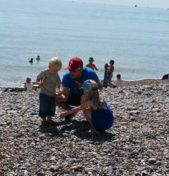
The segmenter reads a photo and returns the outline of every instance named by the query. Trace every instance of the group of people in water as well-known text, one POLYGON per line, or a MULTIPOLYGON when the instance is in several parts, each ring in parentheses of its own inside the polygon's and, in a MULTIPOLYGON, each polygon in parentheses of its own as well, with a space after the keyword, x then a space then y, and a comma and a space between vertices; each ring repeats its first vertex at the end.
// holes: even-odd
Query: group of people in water
MULTIPOLYGON (((62 67, 62 62, 58 57, 54 57, 49 61, 48 68, 40 72, 37 77, 36 81, 40 88, 39 101, 39 115, 42 120, 41 125, 46 126, 50 125, 55 122, 51 119, 55 114, 56 106, 61 107, 65 110, 60 114, 60 118, 64 118, 66 120, 70 120, 78 111, 82 111, 85 118, 90 124, 92 132, 97 133, 101 133, 110 128, 113 124, 114 118, 112 110, 105 100, 102 99, 99 92, 103 89, 103 82, 99 78, 96 71, 99 70, 94 63, 93 57, 89 57, 89 62, 85 67, 82 60, 82 59, 78 57, 74 57, 70 59, 67 67, 65 68, 67 69, 63 75, 62 81, 58 73, 62 67)), ((114 69, 114 60, 110 60, 106 67, 108 75, 108 84, 110 87, 117 86, 112 84, 112 80, 114 69)), ((26 83, 28 87, 33 88, 30 86, 31 82, 30 78, 27 78, 26 83)), ((121 77, 118 73, 117 78, 121 81, 121 77)))
MULTIPOLYGON (((34 58, 31 58, 29 61, 29 63, 33 64, 34 60, 34 58)), ((36 58, 37 62, 41 61, 40 60, 40 58, 39 54, 36 58)))

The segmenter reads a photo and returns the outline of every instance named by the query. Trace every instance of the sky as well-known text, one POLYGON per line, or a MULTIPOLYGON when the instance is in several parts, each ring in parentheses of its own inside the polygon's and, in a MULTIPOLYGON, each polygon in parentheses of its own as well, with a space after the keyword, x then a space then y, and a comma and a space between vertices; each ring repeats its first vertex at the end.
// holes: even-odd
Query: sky
POLYGON ((121 5, 125 5, 134 6, 136 3, 138 6, 151 7, 160 8, 164 8, 169 9, 169 0, 72 0, 70 1, 81 2, 94 2, 108 4, 106 3, 110 4, 121 5))

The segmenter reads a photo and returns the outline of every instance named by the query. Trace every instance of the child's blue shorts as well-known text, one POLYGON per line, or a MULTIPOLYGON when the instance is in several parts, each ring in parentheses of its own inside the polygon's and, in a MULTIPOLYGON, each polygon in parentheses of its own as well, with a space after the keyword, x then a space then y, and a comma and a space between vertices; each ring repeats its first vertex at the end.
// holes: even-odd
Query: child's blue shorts
POLYGON ((114 119, 113 112, 111 109, 107 108, 105 109, 101 109, 93 110, 91 116, 92 114, 92 123, 94 127, 97 131, 103 132, 107 129, 111 128, 113 124, 114 119))
POLYGON ((56 106, 55 97, 49 96, 45 94, 41 93, 40 92, 39 99, 40 103, 39 110, 39 116, 42 118, 46 118, 48 116, 54 116, 55 114, 56 106))

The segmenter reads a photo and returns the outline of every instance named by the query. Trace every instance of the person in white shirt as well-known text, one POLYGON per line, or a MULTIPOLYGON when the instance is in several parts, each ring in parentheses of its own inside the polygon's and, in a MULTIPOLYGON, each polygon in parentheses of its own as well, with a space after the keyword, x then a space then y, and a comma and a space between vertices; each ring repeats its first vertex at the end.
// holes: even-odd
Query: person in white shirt
POLYGON ((33 87, 33 83, 32 85, 31 79, 32 78, 28 77, 26 79, 25 87, 27 91, 32 91, 33 87))
POLYGON ((121 79, 121 75, 119 74, 116 75, 117 80, 113 82, 113 86, 114 88, 117 87, 123 87, 123 80, 121 79))

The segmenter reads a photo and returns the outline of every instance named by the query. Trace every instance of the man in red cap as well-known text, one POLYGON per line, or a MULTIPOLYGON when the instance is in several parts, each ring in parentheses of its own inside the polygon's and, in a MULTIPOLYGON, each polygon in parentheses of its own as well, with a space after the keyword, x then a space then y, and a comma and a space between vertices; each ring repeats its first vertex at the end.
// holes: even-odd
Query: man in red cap
MULTIPOLYGON (((74 57, 69 60, 69 63, 67 67, 67 70, 63 76, 62 81, 62 93, 61 98, 58 98, 58 101, 62 102, 62 105, 64 101, 64 108, 68 110, 69 109, 71 109, 71 106, 78 106, 80 105, 81 97, 83 93, 82 85, 85 80, 91 79, 97 82, 99 88, 102 88, 102 85, 95 71, 87 67, 83 67, 83 62, 80 58, 76 57, 74 57)), ((71 118, 69 114, 69 116, 65 118, 68 120, 71 118)))

